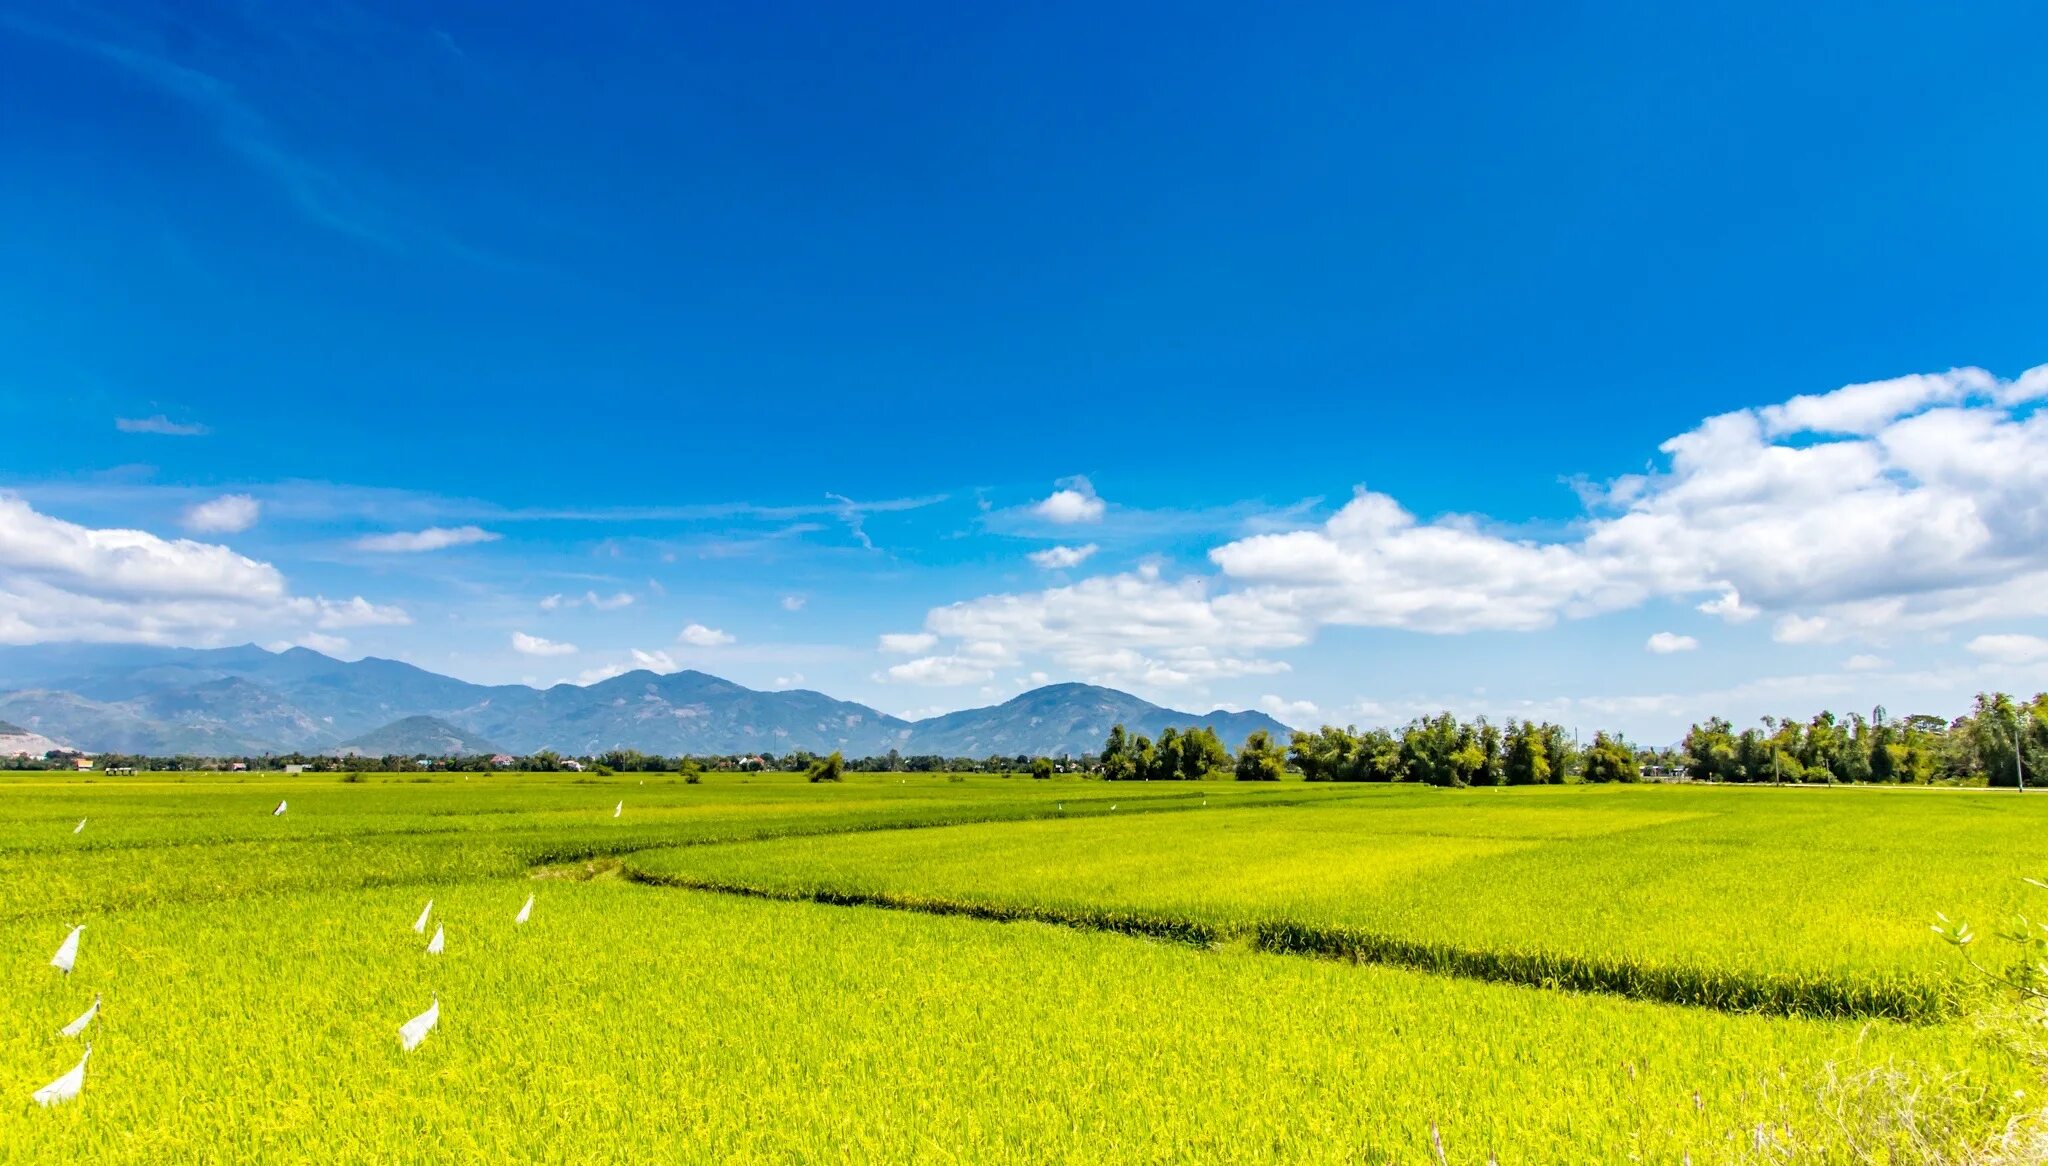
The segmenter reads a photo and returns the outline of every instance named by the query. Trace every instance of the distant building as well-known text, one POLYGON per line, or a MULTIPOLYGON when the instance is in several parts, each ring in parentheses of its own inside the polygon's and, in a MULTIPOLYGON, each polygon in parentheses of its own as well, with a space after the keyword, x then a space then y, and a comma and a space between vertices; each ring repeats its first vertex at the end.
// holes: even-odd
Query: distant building
POLYGON ((301 764, 288 764, 284 766, 283 772, 288 775, 299 775, 304 773, 306 769, 305 765, 301 764))
POLYGON ((91 758, 82 756, 73 759, 74 767, 76 771, 90 771, 93 767, 93 762, 91 758))
POLYGON ((229 767, 229 772, 247 772, 248 768, 247 764, 242 762, 232 762, 229 767))

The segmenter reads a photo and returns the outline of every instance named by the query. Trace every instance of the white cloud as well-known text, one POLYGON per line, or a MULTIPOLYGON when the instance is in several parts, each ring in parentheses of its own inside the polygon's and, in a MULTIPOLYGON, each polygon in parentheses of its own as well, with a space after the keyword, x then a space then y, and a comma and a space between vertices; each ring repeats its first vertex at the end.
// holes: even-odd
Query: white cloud
POLYGON ((1697 604, 1697 610, 1705 614, 1718 617, 1731 624, 1747 623, 1761 613, 1757 608, 1744 604, 1738 592, 1730 588, 1716 598, 1697 604))
POLYGON ((1321 712, 1315 703, 1307 700, 1288 700, 1273 694, 1261 695, 1257 703, 1258 708, 1283 723, 1295 728, 1315 727, 1321 712))
POLYGON ((1785 403, 1758 410, 1766 431, 1773 436, 1802 433, 1871 435, 1895 420, 1938 404, 1952 404, 1974 396, 1989 396, 2000 382, 1982 369, 1964 368, 1937 374, 1916 374, 1884 381, 1846 386, 1825 394, 1796 396, 1785 403))
POLYGON ((511 637, 512 646, 518 652, 525 655, 542 657, 571 655, 579 651, 576 645, 554 641, 515 630, 511 637))
POLYGON ((170 436, 195 436, 208 434, 209 428, 203 424, 174 422, 161 413, 145 418, 116 418, 115 425, 120 432, 138 434, 150 434, 170 436))
POLYGON ((577 676, 576 683, 587 686, 621 675, 628 670, 623 664, 614 663, 583 670, 577 676))
POLYGON ((1697 649, 1699 644, 1695 637, 1664 631, 1651 634, 1645 645, 1646 650, 1655 654, 1668 654, 1691 651, 1697 649))
POLYGON ((895 654, 912 655, 929 651, 937 642, 937 636, 927 633, 886 633, 879 637, 878 644, 881 651, 895 654))
POLYGON ((244 494, 230 494, 191 506, 183 513, 183 525, 189 530, 205 533, 239 533, 255 525, 260 515, 260 504, 251 496, 244 494))
POLYGON ((600 597, 594 592, 586 592, 585 602, 594 609, 607 611, 620 609, 629 606, 635 602, 635 596, 626 592, 621 592, 609 597, 600 597))
POLYGON ((396 532, 360 537, 354 544, 358 549, 376 552, 399 553, 424 552, 459 546, 495 541, 501 538, 500 534, 472 525, 453 528, 432 527, 412 532, 396 532))
POLYGON ((572 606, 576 601, 572 599, 566 599, 562 594, 550 594, 539 601, 539 606, 542 610, 551 611, 559 609, 566 604, 572 606))
POLYGON ((1083 563, 1099 549, 1096 544, 1091 543, 1080 546, 1070 546, 1060 545, 1029 553, 1027 557, 1033 564, 1043 569, 1054 570, 1070 569, 1083 563))
POLYGON ((2008 633, 1979 635, 1968 642, 1967 648, 1971 653, 2000 663, 2011 664, 2028 664, 2048 660, 2048 639, 2032 635, 2008 633))
POLYGON ((1891 662, 1885 658, 1872 654, 1855 654, 1845 660, 1842 666, 1845 671, 1873 671, 1888 668, 1891 662))
POLYGON ((90 528, 40 513, 16 496, 0 494, 0 643, 28 643, 67 640, 211 645, 226 641, 293 639, 310 629, 409 623, 401 608, 376 606, 360 598, 343 601, 292 595, 284 577, 274 566, 240 555, 226 547, 185 539, 166 539, 141 530, 90 528))
POLYGON ((794 612, 802 610, 806 603, 806 597, 798 595, 784 595, 780 601, 780 605, 785 611, 794 612))
POLYGON ((680 632, 677 638, 681 642, 700 647, 713 647, 731 644, 736 641, 736 637, 724 631, 708 627, 700 623, 691 623, 680 632))
POLYGON ((1104 501, 1098 497, 1088 479, 1079 475, 1059 481, 1059 489, 1032 507, 1033 513, 1047 521, 1059 524, 1073 524, 1099 521, 1104 515, 1106 507, 1104 501))
POLYGON ((1779 618, 1772 628, 1772 639, 1780 643, 1795 644, 1822 642, 1833 637, 1833 629, 1829 619, 1819 616, 1807 617, 1796 615, 1787 615, 1779 618))
POLYGON ((936 686, 952 686, 978 683, 993 678, 993 670, 984 663, 953 656, 928 656, 889 667, 882 676, 891 681, 936 686))
POLYGON ((1287 664, 1256 658, 1257 650, 1298 645, 1306 638, 1299 620, 1226 595, 1211 599, 1204 579, 1163 580, 1156 567, 1142 567, 1134 572, 1092 578, 1069 586, 1022 594, 995 595, 931 610, 926 623, 936 637, 957 639, 962 654, 975 644, 1002 645, 1008 658, 1049 654, 1066 671, 1095 683, 1155 689, 1197 686, 1215 679, 1286 672, 1287 664))
POLYGON ((664 673, 675 672, 682 666, 664 650, 647 651, 632 649, 631 655, 635 662, 642 667, 664 673))
POLYGON ((801 685, 806 681, 803 673, 799 672, 786 676, 776 676, 770 686, 775 689, 786 689, 801 685))
POLYGON ((349 642, 346 638, 317 632, 308 632, 297 640, 293 646, 303 647, 330 655, 336 655, 349 649, 349 642))
POLYGON ((358 595, 344 602, 322 598, 293 600, 294 609, 311 615, 318 627, 325 629, 408 625, 413 622, 409 614, 398 606, 373 604, 358 595))
MULTIPOLYGON (((1971 622, 2048 616, 2048 411, 2022 406, 2048 396, 2048 365, 2007 381, 1973 368, 1858 386, 1713 417, 1662 444, 1658 468, 1583 491, 1590 509, 1563 537, 1520 535, 1480 516, 1416 517, 1388 495, 1363 490, 1316 527, 1255 533, 1212 549, 1217 575, 1168 581, 1144 570, 1032 593, 993 595, 932 609, 925 626, 944 640, 994 640, 1026 659, 1042 655, 1104 683, 1191 683, 1275 666, 1262 655, 1304 643, 1328 625, 1443 633, 1535 630, 1660 599, 1684 600, 1732 624, 1768 615, 1781 642, 1804 643, 1934 632, 1971 622)), ((1036 509, 1041 518, 1100 516, 1084 483, 1072 482, 1036 509)), ((935 657, 959 654, 933 643, 935 657)))

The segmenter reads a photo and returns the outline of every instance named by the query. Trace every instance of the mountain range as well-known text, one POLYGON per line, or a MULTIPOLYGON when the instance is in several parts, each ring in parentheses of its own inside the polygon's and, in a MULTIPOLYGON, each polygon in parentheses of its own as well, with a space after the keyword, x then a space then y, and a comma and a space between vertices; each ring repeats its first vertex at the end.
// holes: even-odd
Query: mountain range
POLYGON ((618 748, 673 755, 839 750, 856 757, 889 752, 956 756, 1080 754, 1098 749, 1113 723, 1155 737, 1166 727, 1210 726, 1233 748, 1256 728, 1284 737, 1286 728, 1263 713, 1219 710, 1199 714, 1168 709, 1113 689, 1073 683, 1038 687, 1001 704, 912 721, 809 690, 758 691, 699 671, 631 672, 589 685, 478 685, 384 658, 343 661, 303 647, 276 652, 255 646, 198 649, 127 645, 48 644, 0 648, 0 719, 26 732, 93 752, 226 755, 290 752, 432 753, 497 751, 587 754, 618 748))

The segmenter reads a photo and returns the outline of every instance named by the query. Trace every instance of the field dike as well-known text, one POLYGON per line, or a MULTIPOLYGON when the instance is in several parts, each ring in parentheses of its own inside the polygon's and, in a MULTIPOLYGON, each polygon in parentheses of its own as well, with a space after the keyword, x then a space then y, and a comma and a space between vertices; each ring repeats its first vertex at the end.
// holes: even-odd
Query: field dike
POLYGON ((634 866, 628 855, 619 872, 625 879, 645 885, 772 900, 874 908, 1005 922, 1026 921, 1168 941, 1203 947, 1239 942, 1261 952, 1398 967, 1444 975, 1554 990, 1594 993, 1727 1012, 1842 1020, 1880 1019, 1911 1024, 1934 1024, 1962 1014, 1965 1001, 1942 986, 1922 981, 1859 984, 1813 977, 1769 976, 1714 969, 1647 965, 1579 956, 1469 948, 1411 940, 1341 927, 1286 921, 1218 923, 1177 916, 1072 907, 976 901, 826 887, 801 888, 775 887, 647 871, 634 866))

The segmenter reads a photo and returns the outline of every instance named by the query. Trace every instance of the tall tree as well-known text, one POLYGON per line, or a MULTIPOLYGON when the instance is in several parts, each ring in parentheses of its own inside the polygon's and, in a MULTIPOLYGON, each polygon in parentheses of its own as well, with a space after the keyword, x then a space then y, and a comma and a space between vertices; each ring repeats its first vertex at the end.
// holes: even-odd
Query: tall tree
POLYGON ((1284 760, 1281 752, 1265 729, 1255 729, 1248 735, 1235 760, 1234 772, 1238 781, 1279 781, 1284 771, 1284 760))

